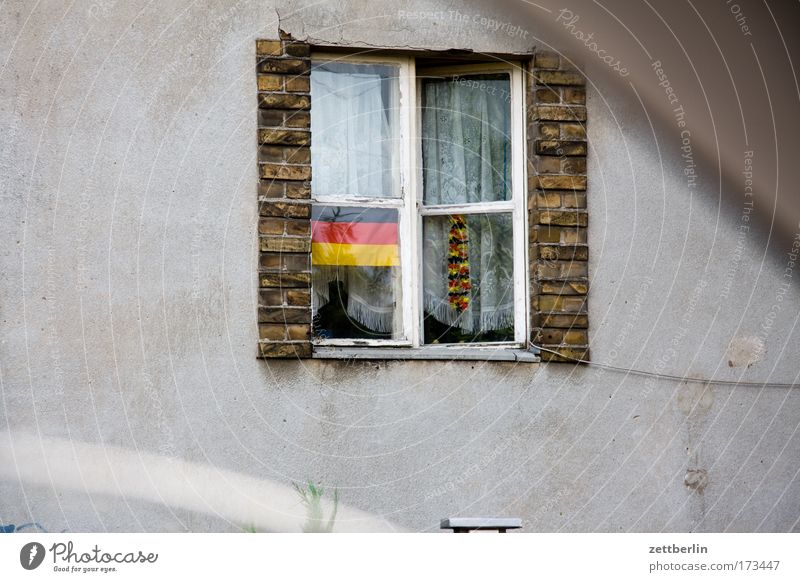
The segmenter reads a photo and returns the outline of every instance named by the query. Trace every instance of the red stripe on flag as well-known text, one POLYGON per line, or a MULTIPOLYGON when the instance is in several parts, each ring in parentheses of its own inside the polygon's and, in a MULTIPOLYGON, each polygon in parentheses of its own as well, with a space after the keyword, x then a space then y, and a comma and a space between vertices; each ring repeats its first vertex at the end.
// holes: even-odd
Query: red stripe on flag
POLYGON ((312 242, 344 244, 398 244, 398 234, 397 223, 339 223, 316 221, 312 221, 312 242))

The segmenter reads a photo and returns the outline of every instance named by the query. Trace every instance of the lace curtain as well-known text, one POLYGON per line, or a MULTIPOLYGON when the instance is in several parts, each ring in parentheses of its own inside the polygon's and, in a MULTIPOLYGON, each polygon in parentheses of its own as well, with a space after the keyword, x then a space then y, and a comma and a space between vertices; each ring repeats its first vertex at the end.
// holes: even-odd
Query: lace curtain
POLYGON ((397 269, 392 267, 352 267, 318 266, 314 268, 312 306, 314 313, 319 313, 322 307, 334 302, 347 314, 355 328, 368 337, 371 331, 374 335, 388 334, 392 337, 402 336, 402 321, 396 298, 400 291, 400 281, 397 269), (337 287, 334 282, 341 283, 341 292, 337 287))

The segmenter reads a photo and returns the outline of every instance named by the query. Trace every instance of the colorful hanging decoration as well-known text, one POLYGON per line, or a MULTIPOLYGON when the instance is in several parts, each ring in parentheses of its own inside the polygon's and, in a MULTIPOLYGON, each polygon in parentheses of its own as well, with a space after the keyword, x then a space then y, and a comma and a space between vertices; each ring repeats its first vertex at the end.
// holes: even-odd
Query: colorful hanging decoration
POLYGON ((471 286, 470 277, 470 269, 468 251, 468 236, 467 225, 463 215, 450 215, 450 221, 448 263, 448 298, 450 306, 459 313, 463 313, 469 306, 471 286))

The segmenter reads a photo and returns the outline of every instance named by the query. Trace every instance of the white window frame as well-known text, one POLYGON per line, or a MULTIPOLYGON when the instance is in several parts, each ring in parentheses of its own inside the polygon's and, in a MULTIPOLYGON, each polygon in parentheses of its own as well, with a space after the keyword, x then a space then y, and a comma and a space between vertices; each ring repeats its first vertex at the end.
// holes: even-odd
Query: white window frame
POLYGON ((520 63, 493 63, 427 68, 423 69, 426 75, 457 76, 506 71, 510 78, 511 100, 512 197, 510 201, 449 205, 424 206, 422 202, 422 173, 421 120, 419 105, 421 101, 421 84, 416 74, 416 60, 412 57, 363 54, 312 53, 312 64, 319 61, 394 65, 399 67, 398 83, 400 96, 399 128, 400 140, 400 199, 327 196, 317 196, 312 192, 311 204, 358 207, 397 208, 399 217, 398 228, 401 275, 403 339, 313 339, 313 345, 351 347, 360 346, 429 348, 462 350, 466 348, 489 349, 526 347, 528 342, 529 300, 527 238, 526 175, 525 102, 524 81, 520 63), (514 340, 506 342, 423 344, 422 252, 421 237, 423 217, 456 213, 471 214, 504 213, 512 213, 514 288, 514 340))

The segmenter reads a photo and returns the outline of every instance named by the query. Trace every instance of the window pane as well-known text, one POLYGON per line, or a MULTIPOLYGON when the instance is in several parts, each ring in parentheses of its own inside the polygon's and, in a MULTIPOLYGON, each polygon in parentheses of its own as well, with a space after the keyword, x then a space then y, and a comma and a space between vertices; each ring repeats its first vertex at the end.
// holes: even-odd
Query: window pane
POLYGON ((400 264, 398 238, 398 211, 394 209, 343 207, 315 205, 312 210, 312 257, 313 331, 316 339, 403 339, 400 264))
POLYGON ((514 341, 514 299, 512 213, 458 215, 428 216, 423 218, 423 235, 424 343, 447 343, 514 341))
POLYGON ((508 74, 496 74, 430 79, 422 81, 422 135, 424 204, 457 204, 511 200, 510 83, 508 74))
POLYGON ((313 106, 311 118, 312 146, 312 191, 315 196, 378 197, 389 198, 400 196, 399 177, 399 87, 398 83, 399 67, 387 65, 315 62, 311 74, 311 95, 313 106))

